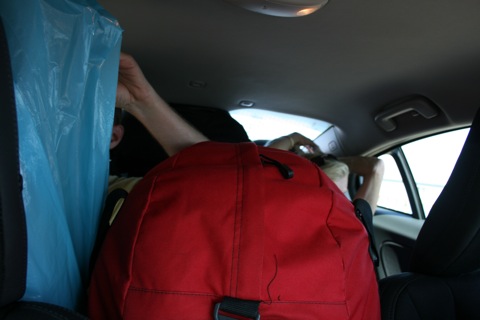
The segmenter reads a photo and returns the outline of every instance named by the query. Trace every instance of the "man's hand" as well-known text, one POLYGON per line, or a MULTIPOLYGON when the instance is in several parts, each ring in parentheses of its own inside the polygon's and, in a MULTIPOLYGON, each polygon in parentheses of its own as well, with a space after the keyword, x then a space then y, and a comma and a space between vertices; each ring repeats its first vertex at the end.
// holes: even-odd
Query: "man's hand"
POLYGON ((304 155, 306 156, 309 154, 314 155, 320 153, 319 147, 310 139, 296 132, 295 132, 288 135, 280 137, 271 141, 267 142, 266 146, 273 148, 284 150, 288 150, 297 149, 301 147, 305 147, 308 151, 308 154, 304 155))
POLYGON ((145 77, 139 66, 132 56, 124 53, 121 53, 120 57, 118 82, 116 100, 116 107, 121 108, 135 115, 138 108, 147 107, 154 99, 158 99, 157 94, 145 77))
POLYGON ((124 109, 138 119, 152 135, 163 147, 168 154, 172 155, 187 147, 200 142, 209 140, 205 136, 189 124, 172 109, 157 93, 145 77, 136 61, 129 54, 121 53, 120 58, 118 83, 116 101, 116 107, 124 109))

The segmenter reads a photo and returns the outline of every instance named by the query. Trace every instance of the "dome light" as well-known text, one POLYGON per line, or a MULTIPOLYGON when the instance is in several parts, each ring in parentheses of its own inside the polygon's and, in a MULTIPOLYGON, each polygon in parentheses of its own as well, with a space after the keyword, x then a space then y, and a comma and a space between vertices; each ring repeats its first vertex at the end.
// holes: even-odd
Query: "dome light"
POLYGON ((318 10, 327 4, 328 0, 224 0, 238 6, 242 7, 248 10, 263 14, 282 17, 299 17, 308 15, 318 10))

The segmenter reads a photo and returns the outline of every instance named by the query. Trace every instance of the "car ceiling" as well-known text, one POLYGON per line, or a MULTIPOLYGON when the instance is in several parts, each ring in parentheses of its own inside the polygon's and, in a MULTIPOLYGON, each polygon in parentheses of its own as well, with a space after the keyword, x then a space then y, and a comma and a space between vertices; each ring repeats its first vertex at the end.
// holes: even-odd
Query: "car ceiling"
POLYGON ((222 108, 228 110, 239 108, 239 101, 254 101, 255 107, 312 117, 328 121, 336 126, 336 135, 342 142, 344 154, 372 153, 411 138, 444 129, 468 125, 480 104, 480 1, 414 0, 391 1, 377 0, 356 1, 350 0, 331 0, 324 8, 309 16, 294 18, 273 17, 248 11, 221 0, 99 0, 100 4, 116 18, 124 30, 122 50, 134 56, 155 88, 169 102, 222 108), (429 120, 419 120, 411 114, 398 118, 398 129, 392 132, 385 132, 374 122, 374 117, 392 102, 413 95, 422 95, 433 101, 441 111, 439 116, 429 120))

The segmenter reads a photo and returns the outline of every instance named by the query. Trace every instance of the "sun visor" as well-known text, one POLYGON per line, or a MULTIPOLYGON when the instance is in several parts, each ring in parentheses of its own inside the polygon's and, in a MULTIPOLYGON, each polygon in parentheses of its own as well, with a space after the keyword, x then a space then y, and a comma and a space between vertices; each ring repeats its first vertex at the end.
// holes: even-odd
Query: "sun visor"
POLYGON ((112 129, 121 39, 122 32, 116 20, 94 1, 86 0, 16 0, 0 2, 0 13, 4 22, 11 58, 19 130, 20 168, 23 179, 23 197, 26 211, 28 246, 27 287, 23 300, 47 302, 74 309, 77 305, 88 275, 89 257, 95 238, 99 215, 102 209, 108 178, 109 145, 112 129))

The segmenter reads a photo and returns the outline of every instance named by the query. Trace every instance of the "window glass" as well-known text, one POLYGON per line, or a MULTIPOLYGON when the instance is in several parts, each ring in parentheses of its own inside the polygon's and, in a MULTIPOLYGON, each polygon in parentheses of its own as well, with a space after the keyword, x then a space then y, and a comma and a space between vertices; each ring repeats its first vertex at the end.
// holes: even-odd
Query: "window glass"
POLYGON ((313 140, 331 126, 331 124, 326 122, 315 119, 287 114, 252 108, 246 109, 238 109, 230 112, 231 116, 241 124, 247 132, 249 139, 253 141, 258 140, 270 140, 295 132, 297 132, 313 140))
POLYGON ((425 214, 427 215, 449 178, 470 129, 463 129, 437 135, 410 143, 402 147, 404 153, 407 159, 419 192, 425 214))
POLYGON ((394 159, 391 155, 387 154, 379 157, 383 160, 385 167, 385 171, 382 183, 379 197, 378 206, 384 207, 407 214, 412 214, 412 211, 408 196, 398 167, 394 159))
MULTIPOLYGON (((405 156, 415 181, 422 204, 425 215, 427 215, 449 178, 469 131, 468 128, 440 134, 409 143, 401 147, 405 156)), ((409 214, 412 214, 412 208, 398 167, 393 157, 387 154, 380 157, 385 162, 385 173, 382 183, 378 205, 387 208, 409 214)))

